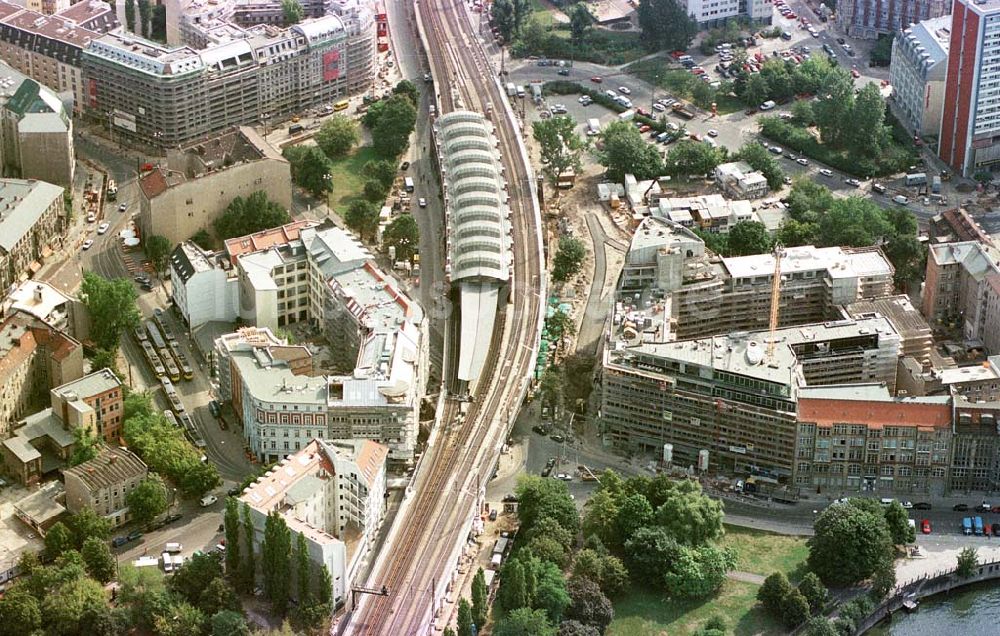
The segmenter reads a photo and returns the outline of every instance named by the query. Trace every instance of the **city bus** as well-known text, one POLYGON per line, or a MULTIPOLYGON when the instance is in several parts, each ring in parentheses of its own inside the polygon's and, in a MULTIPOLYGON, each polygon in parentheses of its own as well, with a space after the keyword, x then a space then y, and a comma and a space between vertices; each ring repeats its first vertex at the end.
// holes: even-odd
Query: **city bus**
POLYGON ((346 110, 349 106, 349 100, 342 100, 335 103, 333 107, 333 111, 341 111, 346 110))

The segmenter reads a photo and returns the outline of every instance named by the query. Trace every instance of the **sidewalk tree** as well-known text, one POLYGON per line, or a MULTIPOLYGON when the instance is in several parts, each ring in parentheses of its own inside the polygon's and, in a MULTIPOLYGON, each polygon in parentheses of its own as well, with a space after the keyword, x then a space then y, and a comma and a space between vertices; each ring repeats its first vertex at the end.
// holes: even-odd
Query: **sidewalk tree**
POLYGON ((133 519, 138 525, 143 526, 148 524, 159 515, 167 510, 167 489, 161 478, 153 472, 136 486, 126 497, 126 502, 133 519))
POLYGON ((618 183, 623 183, 626 174, 633 174, 638 180, 651 179, 661 175, 663 168, 663 163, 656 147, 646 142, 635 126, 626 121, 615 121, 607 126, 602 133, 603 149, 597 152, 597 158, 600 164, 607 168, 606 176, 607 180, 618 183))
POLYGON ((393 95, 401 95, 406 97, 414 107, 417 107, 419 103, 419 89, 413 82, 404 79, 400 81, 393 87, 392 91, 393 95))
POLYGON ((264 537, 261 548, 262 562, 262 571, 264 575, 264 591, 274 610, 279 615, 284 615, 287 609, 290 594, 289 583, 291 568, 290 562, 291 556, 291 537, 290 532, 282 516, 276 510, 270 512, 265 522, 264 537))
POLYGON ((476 626, 481 629, 486 623, 489 609, 489 604, 488 597, 489 591, 485 581, 485 575, 483 569, 479 567, 473 579, 471 587, 472 611, 472 619, 476 626))
POLYGON ((565 482, 560 480, 548 479, 537 476, 529 476, 521 475, 515 490, 519 502, 518 511, 522 532, 528 531, 543 518, 550 517, 562 527, 574 535, 578 531, 579 521, 574 501, 570 497, 565 482))
POLYGON ((243 593, 249 593, 253 592, 255 585, 255 558, 253 546, 254 530, 249 507, 244 503, 242 506, 242 525, 244 533, 244 544, 246 548, 246 556, 243 561, 239 579, 240 584, 240 588, 243 593))
POLYGON ((238 196, 231 201, 222 215, 213 222, 213 226, 218 237, 224 239, 243 236, 289 223, 291 219, 287 211, 277 203, 269 199, 266 192, 259 190, 254 192, 245 198, 238 196))
POLYGON ((109 540, 111 532, 111 521, 89 508, 85 509, 69 518, 68 525, 73 535, 74 549, 79 550, 88 538, 95 537, 103 541, 109 540))
POLYGON ((883 514, 879 511, 875 511, 849 503, 832 505, 821 511, 814 524, 815 535, 809 539, 808 567, 826 584, 840 587, 851 585, 868 578, 882 565, 891 558, 894 550, 890 533, 883 514))
POLYGON ((100 325, 101 329, 95 329, 92 335, 98 347, 106 349, 116 349, 123 334, 139 325, 140 321, 140 314, 136 304, 137 294, 133 284, 126 278, 107 279, 89 271, 84 273, 80 292, 80 296, 87 309, 93 325, 100 325))
POLYGON ((238 589, 243 589, 239 582, 239 578, 242 571, 241 560, 239 501, 234 497, 227 497, 224 516, 224 524, 226 543, 225 562, 226 566, 225 570, 238 589))
POLYGON ((388 225, 383 233, 383 242, 387 247, 391 246, 395 247, 397 260, 409 261, 419 248, 419 226, 411 214, 404 214, 399 216, 388 225))
POLYGON ((587 251, 582 241, 574 237, 565 236, 560 238, 558 250, 553 260, 552 278, 558 282, 566 282, 580 270, 587 251))
POLYGON ((886 521, 892 540, 895 545, 904 545, 915 541, 915 529, 910 524, 909 514, 898 500, 893 500, 892 503, 885 507, 884 513, 886 521))
POLYGON ((463 596, 459 601, 457 613, 457 636, 473 636, 473 626, 472 609, 467 599, 463 596))
POLYGON ((505 42, 510 42, 516 30, 516 21, 513 3, 513 0, 494 0, 491 11, 493 21, 501 36, 505 42))
MULTIPOLYGON (((578 174, 582 169, 582 152, 587 148, 587 144, 576 131, 576 122, 569 116, 556 116, 545 120, 540 120, 533 123, 532 128, 533 137, 539 145, 543 166, 542 171, 554 185, 558 180, 558 176, 570 170, 578 174)), ((585 11, 580 4, 576 6, 585 11)))
POLYGON ((55 559, 67 551, 74 549, 74 541, 73 534, 67 526, 61 522, 56 522, 48 531, 44 538, 44 554, 47 559, 55 559))
POLYGON ((316 198, 323 198, 334 188, 330 175, 330 162, 326 155, 316 146, 289 145, 284 148, 281 154, 290 162, 292 180, 316 198))
POLYGON ((146 255, 152 263, 157 272, 161 272, 165 269, 168 257, 171 251, 172 247, 169 240, 163 236, 154 234, 146 238, 144 247, 146 255))
POLYGON ((90 537, 83 543, 81 554, 88 574, 105 585, 114 578, 116 570, 115 558, 111 553, 107 542, 96 537, 90 537))
POLYGON ((297 0, 281 0, 282 15, 285 26, 297 24, 303 19, 305 13, 302 4, 297 0))
POLYGON ((640 0, 638 7, 638 20, 641 31, 641 40, 648 51, 671 50, 688 50, 700 28, 694 17, 688 14, 685 3, 675 0, 640 0))
POLYGON ((964 547, 959 553, 957 559, 956 574, 962 578, 970 578, 975 572, 979 564, 978 554, 976 549, 972 547, 964 547))
POLYGON ((564 398, 562 386, 563 382, 561 370, 551 365, 543 374, 539 382, 538 393, 539 401, 543 408, 548 407, 555 418, 563 410, 564 398))
POLYGON ((379 214, 377 209, 370 202, 360 199, 356 199, 350 203, 344 218, 346 225, 352 230, 357 233, 362 240, 373 238, 378 227, 379 219, 379 214))
POLYGON ((346 156, 360 140, 357 122, 352 118, 337 113, 325 121, 315 136, 316 144, 329 158, 334 159, 346 156))
POLYGON ((385 159, 394 160, 406 149, 409 143, 409 138, 415 127, 416 119, 416 108, 406 95, 394 95, 385 101, 375 124, 371 129, 372 139, 372 146, 377 155, 385 159))
POLYGON ((769 99, 771 93, 771 89, 766 79, 759 74, 753 74, 744 84, 741 96, 745 103, 752 107, 756 107, 769 99))
POLYGON ((728 251, 728 256, 743 256, 770 253, 773 247, 773 241, 764 224, 757 221, 740 221, 730 229, 727 243, 728 251))
POLYGON ((894 566, 892 562, 887 559, 887 562, 878 568, 874 574, 871 581, 871 595, 874 600, 882 602, 895 586, 897 581, 894 566))

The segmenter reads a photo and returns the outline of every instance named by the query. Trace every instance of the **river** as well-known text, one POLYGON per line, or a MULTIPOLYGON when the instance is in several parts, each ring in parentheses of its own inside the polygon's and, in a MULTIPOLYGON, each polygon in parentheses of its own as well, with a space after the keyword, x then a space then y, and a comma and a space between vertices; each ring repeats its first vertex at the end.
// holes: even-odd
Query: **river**
POLYGON ((873 636, 940 636, 944 634, 961 634, 978 635, 997 634, 1000 630, 1000 585, 994 582, 959 590, 950 594, 943 594, 921 601, 918 611, 912 614, 897 612, 891 625, 877 628, 867 633, 873 636))

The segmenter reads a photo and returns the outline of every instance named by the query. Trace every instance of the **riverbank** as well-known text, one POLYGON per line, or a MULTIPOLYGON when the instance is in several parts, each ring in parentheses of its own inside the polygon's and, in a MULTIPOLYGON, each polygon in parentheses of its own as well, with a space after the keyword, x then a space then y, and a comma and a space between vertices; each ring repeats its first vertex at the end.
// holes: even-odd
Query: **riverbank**
POLYGON ((1000 585, 992 581, 972 585, 953 592, 926 599, 915 614, 896 614, 890 622, 883 622, 869 631, 867 636, 925 636, 929 634, 987 634, 996 633, 996 627, 1000 622, 1000 585))

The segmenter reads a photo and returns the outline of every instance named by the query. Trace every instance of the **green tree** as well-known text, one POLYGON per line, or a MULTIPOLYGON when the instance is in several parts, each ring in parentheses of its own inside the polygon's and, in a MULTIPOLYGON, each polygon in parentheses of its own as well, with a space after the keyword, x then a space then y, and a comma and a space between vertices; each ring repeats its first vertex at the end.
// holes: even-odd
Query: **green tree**
POLYGON ((807 572, 803 577, 798 586, 798 589, 807 600, 809 604, 810 610, 814 613, 821 611, 829 600, 829 592, 814 572, 807 572))
POLYGON ((510 42, 515 32, 516 26, 516 22, 514 8, 512 0, 494 0, 491 11, 493 21, 501 36, 505 42, 510 42))
POLYGON ((161 478, 155 474, 151 474, 143 480, 126 496, 126 502, 129 507, 129 511, 132 518, 138 525, 146 525, 167 509, 167 489, 161 478))
POLYGON ((221 611, 238 611, 242 610, 240 600, 233 588, 220 576, 212 579, 199 595, 196 606, 207 616, 211 616, 221 611))
POLYGON ((281 0, 282 16, 286 26, 297 24, 304 18, 304 9, 299 0, 281 0))
MULTIPOLYGON (((768 88, 768 95, 770 99, 782 101, 792 97, 795 92, 795 88, 791 73, 789 71, 789 63, 781 59, 773 58, 766 61, 762 66, 760 73, 760 77, 765 81, 768 88)), ((751 102, 755 105, 761 102, 751 102)))
POLYGON ((532 555, 536 556, 541 559, 552 563, 561 568, 565 566, 567 561, 567 554, 566 549, 550 536, 535 536, 525 544, 525 548, 530 551, 532 555))
POLYGON ((756 221, 742 221, 735 224, 729 231, 728 246, 730 256, 740 256, 769 253, 773 246, 773 241, 764 224, 756 221))
POLYGON ((166 43, 166 5, 157 4, 152 7, 152 14, 150 20, 150 37, 155 40, 166 43))
POLYGON ((501 583, 497 593, 496 606, 501 615, 529 606, 530 600, 526 587, 524 567, 519 559, 513 558, 501 567, 501 583))
POLYGON ((70 636, 76 634, 85 615, 105 607, 106 603, 103 586, 95 580, 85 577, 60 580, 45 596, 41 601, 41 610, 45 632, 47 634, 70 636))
POLYGON ((72 453, 68 462, 69 466, 73 467, 94 459, 97 455, 99 450, 102 445, 102 440, 97 437, 90 429, 81 427, 73 429, 73 436, 75 440, 72 453))
POLYGON ((556 631, 543 610, 532 610, 528 608, 521 608, 511 612, 499 621, 492 632, 496 636, 556 636, 556 631))
POLYGON ((409 143, 409 138, 414 129, 416 120, 416 108, 405 95, 395 95, 387 99, 375 126, 371 129, 372 139, 372 147, 378 156, 387 159, 395 160, 407 147, 409 143))
POLYGON ((620 545, 620 538, 617 532, 617 521, 619 514, 618 500, 608 491, 600 490, 585 503, 582 524, 584 536, 596 536, 606 545, 612 546, 620 545))
POLYGON ((828 585, 847 586, 870 577, 882 564, 891 559, 894 550, 890 533, 883 514, 853 505, 831 505, 819 514, 814 524, 815 535, 809 540, 808 568, 814 572, 828 585))
POLYGON ((244 199, 238 196, 231 201, 222 215, 213 222, 216 235, 221 239, 225 239, 247 235, 286 224, 291 220, 287 211, 280 205, 268 199, 267 192, 257 190, 244 199))
POLYGON ((580 240, 574 237, 565 236, 560 238, 558 250, 553 260, 552 278, 558 282, 566 282, 579 271, 587 252, 586 248, 580 240))
POLYGON ((394 87, 392 91, 393 95, 400 95, 405 96, 415 108, 419 102, 419 89, 413 82, 404 79, 398 82, 394 87))
MULTIPOLYGON (((540 154, 542 161, 542 172, 549 178, 552 183, 556 183, 560 174, 570 171, 578 173, 582 170, 582 153, 587 148, 587 144, 576 131, 576 122, 569 116, 557 116, 544 120, 535 121, 532 125, 532 130, 535 141, 539 144, 540 154)), ((586 13, 581 4, 576 6, 586 13)))
POLYGON ((670 174, 676 176, 703 175, 711 173, 725 158, 724 151, 704 143, 696 142, 692 140, 682 140, 673 145, 667 154, 664 164, 665 170, 670 174))
POLYGON ((376 205, 384 203, 388 193, 388 189, 383 186, 383 184, 375 180, 371 179, 366 181, 363 187, 364 198, 368 201, 376 205))
POLYGON ((462 597, 459 602, 457 616, 457 632, 458 636, 473 636, 473 619, 471 606, 466 598, 462 597))
POLYGON ((839 636, 838 630, 830 620, 822 616, 816 616, 809 620, 803 632, 804 636, 839 636))
POLYGON ((676 0, 640 0, 638 7, 638 20, 641 31, 641 41, 649 51, 666 50, 687 50, 700 29, 695 18, 687 13, 686 5, 676 0))
POLYGON ((880 34, 875 45, 872 49, 870 55, 870 61, 873 66, 882 66, 886 67, 890 66, 893 43, 895 37, 895 33, 880 34))
POLYGON ((312 601, 312 596, 310 582, 310 560, 308 552, 308 548, 304 534, 300 533, 297 536, 295 550, 295 565, 297 584, 296 588, 297 596, 297 600, 300 607, 310 605, 312 601))
POLYGON ((695 598, 704 598, 718 591, 725 579, 726 573, 736 566, 736 552, 730 548, 719 548, 709 545, 704 545, 694 548, 682 545, 676 557, 663 575, 667 589, 673 595, 695 598))
POLYGON ((205 228, 200 228, 197 232, 190 237, 190 240, 196 244, 199 247, 206 251, 211 250, 213 246, 212 237, 205 228))
POLYGON ((256 579, 255 558, 253 546, 254 530, 249 507, 244 503, 242 506, 242 522, 244 534, 244 543, 247 551, 246 558, 243 559, 243 566, 240 577, 241 589, 245 594, 253 591, 256 579))
MULTIPOLYGON (((168 586, 174 595, 196 607, 200 606, 203 595, 213 582, 222 579, 222 562, 220 557, 213 553, 201 553, 191 557, 179 568, 169 580, 168 586)), ((213 613, 217 610, 216 603, 212 603, 208 609, 213 613)))
POLYGON ((595 357, 579 351, 564 357, 562 364, 566 381, 564 388, 566 402, 571 408, 579 413, 586 412, 588 401, 594 386, 594 377, 595 357))
POLYGON ((251 636, 250 630, 243 615, 236 611, 226 611, 218 612, 210 618, 211 628, 210 636, 251 636))
POLYGON ((634 493, 623 497, 618 502, 618 512, 615 526, 618 539, 623 542, 631 538, 636 531, 651 524, 654 517, 653 508, 643 494, 634 493))
POLYGON ((150 0, 138 0, 138 7, 140 31, 143 38, 149 38, 149 32, 151 12, 151 7, 150 0))
POLYGON ((450 628, 452 627, 445 627, 442 633, 443 635, 444 636, 456 636, 455 632, 450 628))
POLYGON ((742 97, 745 102, 752 107, 756 107, 769 99, 771 93, 771 89, 766 79, 759 74, 753 74, 746 82, 743 89, 742 97))
POLYGON ((571 601, 564 614, 564 618, 578 621, 583 624, 596 627, 599 633, 603 633, 614 618, 614 610, 611 602, 596 583, 586 579, 573 579, 566 588, 571 601))
POLYGON ((624 546, 625 563, 632 578, 636 583, 657 589, 662 587, 664 574, 680 557, 681 547, 665 528, 658 526, 649 526, 636 531, 624 546))
POLYGON ((782 572, 774 572, 766 578, 757 592, 756 598, 769 614, 776 615, 780 613, 783 600, 793 589, 786 575, 782 572))
POLYGON ((91 509, 87 508, 69 518, 68 524, 73 536, 73 544, 75 549, 80 549, 88 538, 95 537, 103 541, 109 539, 111 531, 111 521, 91 509))
POLYGON ((558 624, 565 610, 571 601, 566 588, 566 582, 560 568, 551 562, 532 557, 526 560, 525 568, 532 573, 526 577, 529 582, 533 578, 535 582, 533 592, 531 596, 531 608, 545 610, 552 624, 558 624))
POLYGON ((606 179, 619 183, 623 182, 626 174, 632 174, 639 180, 654 178, 661 175, 663 167, 658 150, 644 139, 636 127, 629 122, 617 121, 608 125, 602 133, 603 149, 597 153, 598 162, 607 168, 606 179))
POLYGON ((559 417, 562 411, 564 403, 564 396, 562 388, 563 383, 561 370, 557 367, 551 366, 544 371, 540 380, 538 390, 539 402, 542 408, 549 408, 555 419, 559 417))
POLYGON ((147 256, 157 272, 162 272, 166 267, 167 259, 171 252, 172 246, 168 239, 160 235, 154 234, 146 237, 144 249, 147 256))
POLYGON ((787 628, 792 629, 796 628, 808 620, 810 615, 810 610, 808 602, 801 592, 797 590, 793 590, 782 599, 781 618, 783 623, 787 628))
POLYGON ((795 221, 797 220, 790 218, 782 224, 778 234, 778 239, 783 246, 790 247, 816 244, 820 227, 815 223, 795 221))
POLYGON ((396 173, 396 167, 394 163, 386 160, 369 160, 362 167, 361 174, 368 179, 374 180, 380 183, 387 192, 395 181, 396 173))
POLYGON ((332 593, 333 583, 331 575, 326 565, 324 563, 318 570, 318 575, 314 577, 317 582, 317 590, 315 596, 319 604, 327 608, 327 615, 333 610, 332 597, 332 593))
POLYGON ((723 507, 721 502, 704 495, 698 482, 690 479, 678 482, 674 493, 657 510, 658 523, 672 536, 688 545, 698 545, 720 538, 723 534, 723 507))
POLYGON ((234 582, 237 589, 245 589, 239 582, 243 571, 241 561, 239 500, 234 497, 227 497, 224 518, 224 523, 226 542, 225 562, 226 572, 234 582))
POLYGON ((959 553, 957 559, 956 574, 962 578, 970 578, 975 572, 978 567, 979 563, 977 552, 975 548, 971 547, 965 547, 959 553))
POLYGON ((477 627, 481 630, 486 623, 489 609, 488 595, 489 591, 485 581, 485 575, 483 569, 480 567, 473 579, 471 587, 472 606, 471 607, 472 620, 477 627))
POLYGON ((569 9, 568 12, 570 19, 570 27, 571 41, 578 46, 584 44, 592 25, 592 19, 585 5, 581 4, 576 4, 569 9))
POLYGON ((725 619, 721 616, 716 614, 712 616, 695 632, 695 636, 727 636, 727 625, 725 619))
POLYGON ((761 172, 767 181, 770 190, 779 190, 783 185, 785 174, 778 163, 763 145, 756 143, 747 143, 742 146, 734 159, 748 163, 753 169, 761 172))
POLYGON ((891 562, 887 562, 878 568, 872 577, 871 586, 871 595, 877 601, 883 600, 892 590, 896 584, 895 568, 891 562))
POLYGON ((327 156, 316 146, 309 146, 289 145, 283 149, 282 154, 290 162, 291 174, 292 178, 295 183, 306 190, 315 197, 322 198, 333 189, 332 178, 330 174, 330 162, 327 156))
POLYGON ((884 508, 884 513, 886 521, 892 541, 896 545, 901 545, 912 543, 915 539, 915 532, 914 528, 910 523, 909 515, 898 500, 893 500, 892 503, 884 508))
POLYGON ((562 309, 558 309, 545 318, 545 329, 551 338, 558 341, 565 337, 573 335, 575 331, 575 324, 572 318, 562 309))
POLYGON ((801 126, 812 126, 815 122, 815 116, 813 110, 812 103, 807 100, 797 100, 792 104, 791 113, 793 117, 793 122, 801 126))
POLYGON ((166 614, 156 616, 154 620, 154 628, 158 636, 188 636, 201 633, 206 622, 206 617, 202 611, 188 603, 173 603, 166 614))
POLYGON ((845 143, 853 127, 860 126, 860 122, 853 121, 853 113, 855 100, 852 82, 848 72, 836 66, 825 78, 821 94, 813 107, 814 116, 823 142, 837 148, 845 143))
POLYGON ((92 324, 102 326, 91 334, 99 348, 108 349, 117 348, 122 334, 138 326, 140 321, 140 314, 136 305, 137 294, 132 282, 124 278, 107 279, 89 271, 84 273, 79 295, 89 314, 92 324))
MULTIPOLYGON (((316 144, 329 158, 334 159, 346 156, 360 140, 357 122, 352 118, 340 114, 336 114, 326 120, 315 136, 316 144)), ((298 6, 298 0, 283 0, 283 2, 293 2, 298 6)))
POLYGON ((291 538, 290 532, 282 516, 276 511, 270 511, 265 524, 264 537, 261 548, 262 558, 262 571, 264 575, 264 588, 265 594, 270 601, 275 612, 283 616, 287 608, 290 592, 288 583, 290 578, 291 538))
MULTIPOLYGON (((122 376, 118 366, 118 349, 104 349, 98 348, 89 356, 92 370, 109 369, 121 380, 122 376)), ((92 435, 89 431, 86 431, 89 436, 96 440, 96 437, 92 435)), ((79 446, 80 439, 76 442, 79 446)))
POLYGON ((375 206, 368 202, 360 199, 357 199, 351 202, 345 215, 344 220, 348 227, 357 233, 363 240, 367 238, 371 239, 377 230, 379 221, 379 213, 375 206))
POLYGON ((136 11, 135 0, 125 0, 124 8, 127 28, 129 32, 135 32, 135 15, 136 11))
POLYGON ((571 619, 562 621, 558 627, 557 636, 601 636, 600 631, 595 627, 591 625, 586 625, 576 620, 571 619))
POLYGON ((395 247, 396 259, 400 260, 409 261, 419 249, 419 226, 411 214, 404 214, 399 216, 390 223, 383 232, 383 243, 388 247, 395 247))
POLYGON ((556 521, 559 525, 574 534, 577 532, 579 524, 576 508, 563 481, 533 476, 521 475, 514 491, 518 498, 518 515, 520 519, 522 532, 528 531, 542 518, 549 517, 556 521))
POLYGON ((570 550, 574 542, 575 537, 573 533, 565 528, 556 520, 550 517, 543 517, 521 535, 525 540, 530 541, 536 538, 548 538, 553 540, 565 550, 570 550))
POLYGON ((833 206, 835 199, 828 188, 803 176, 795 179, 788 197, 788 211, 792 219, 805 223, 817 223, 823 214, 833 206))
POLYGON ((885 145, 888 138, 888 134, 885 124, 885 118, 886 106, 878 85, 870 83, 865 85, 857 95, 851 113, 850 126, 843 134, 848 139, 851 149, 857 154, 870 157, 877 156, 885 145))
POLYGON ((39 601, 26 590, 20 586, 15 586, 6 592, 0 601, 0 631, 11 636, 25 634, 33 634, 41 627, 42 619, 39 601))
POLYGON ((93 578, 105 584, 114 578, 116 570, 116 563, 107 542, 95 537, 89 537, 83 544, 81 552, 88 574, 93 578))

